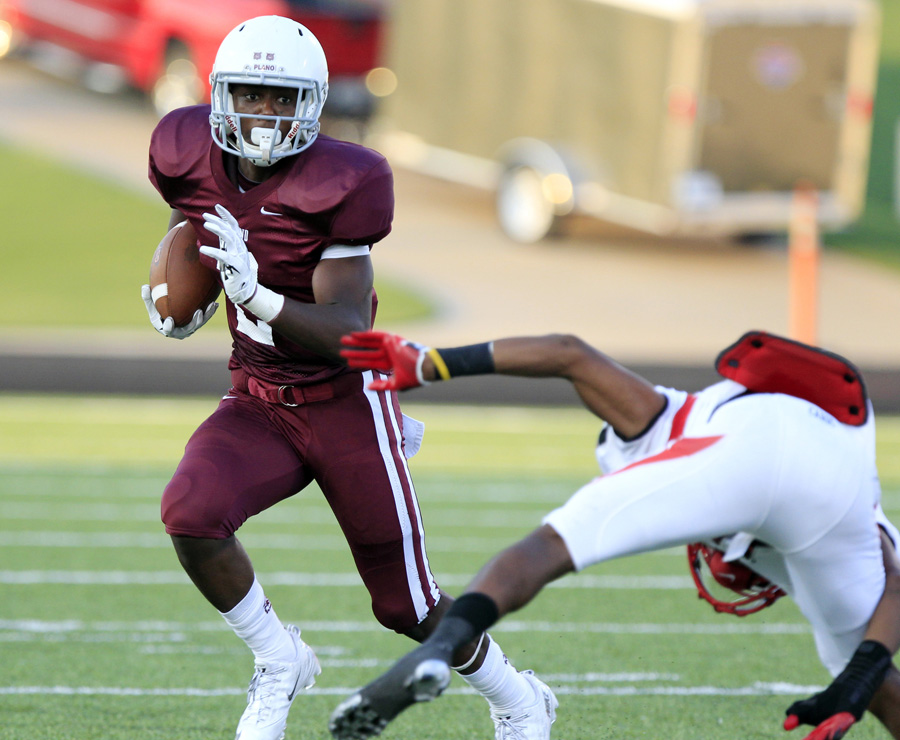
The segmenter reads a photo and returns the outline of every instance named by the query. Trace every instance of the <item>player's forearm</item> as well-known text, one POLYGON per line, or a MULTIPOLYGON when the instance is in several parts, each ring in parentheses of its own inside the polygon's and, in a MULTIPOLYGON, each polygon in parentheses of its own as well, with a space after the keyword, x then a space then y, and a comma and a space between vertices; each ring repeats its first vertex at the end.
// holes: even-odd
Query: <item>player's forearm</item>
POLYGON ((889 670, 882 683, 876 692, 869 706, 869 711, 876 716, 889 732, 892 738, 900 740, 900 673, 893 665, 889 670))
POLYGON ((864 639, 877 641, 884 645, 891 654, 895 654, 900 647, 900 563, 891 541, 884 531, 880 530, 883 559, 886 577, 884 592, 870 620, 864 639))
POLYGON ((559 335, 550 335, 537 337, 512 337, 464 347, 442 348, 431 350, 424 360, 422 369, 425 380, 445 380, 463 375, 498 373, 506 375, 528 377, 569 377, 569 371, 584 343, 575 337, 559 335), (490 359, 486 362, 486 352, 490 359))
POLYGON ((560 377, 570 381, 589 410, 612 426, 620 436, 633 437, 643 432, 663 407, 665 400, 649 382, 623 367, 595 348, 574 335, 549 335, 542 337, 497 340, 494 344, 494 356, 497 372, 534 377, 560 377))
MULTIPOLYGON (((900 568, 893 544, 884 531, 879 530, 881 535, 882 552, 886 578, 883 594, 870 620, 863 640, 845 667, 826 689, 806 699, 794 703, 788 708, 785 729, 791 729, 799 724, 815 724, 818 731, 830 723, 845 724, 849 715, 850 725, 859 720, 867 709, 878 717, 894 738, 900 739, 900 674, 892 664, 891 657, 900 645, 900 568)), ((817 738, 826 735, 814 733, 817 738)))
POLYGON ((273 329, 290 341, 327 358, 340 362, 340 337, 350 332, 368 330, 371 324, 371 298, 368 297, 357 304, 344 303, 312 304, 285 298, 284 306, 278 316, 268 323, 273 329))
MULTIPOLYGON (((891 540, 883 530, 879 530, 881 538, 883 560, 886 578, 883 594, 870 621, 863 640, 872 640, 884 645, 891 654, 895 654, 900 646, 900 563, 891 540)), ((882 723, 894 738, 900 739, 900 672, 892 665, 872 699, 869 709, 882 723)))
POLYGON ((446 380, 463 375, 488 374, 499 374, 528 377, 564 377, 567 364, 560 351, 560 344, 571 338, 552 335, 543 337, 514 337, 497 340, 493 342, 449 348, 439 348, 429 351, 423 360, 422 371, 424 379, 429 381, 446 380))
POLYGON ((649 425, 665 404, 665 399, 649 382, 626 369, 576 336, 555 334, 536 337, 515 337, 499 339, 488 345, 472 345, 468 348, 438 349, 429 352, 423 362, 422 373, 425 380, 445 380, 460 374, 457 370, 460 356, 471 359, 470 365, 485 372, 516 376, 542 378, 559 377, 570 381, 589 410, 612 425, 621 436, 630 437, 638 435, 649 425), (490 348, 492 363, 488 363, 479 356, 484 353, 484 348, 490 348), (436 366, 443 361, 444 367, 436 366))

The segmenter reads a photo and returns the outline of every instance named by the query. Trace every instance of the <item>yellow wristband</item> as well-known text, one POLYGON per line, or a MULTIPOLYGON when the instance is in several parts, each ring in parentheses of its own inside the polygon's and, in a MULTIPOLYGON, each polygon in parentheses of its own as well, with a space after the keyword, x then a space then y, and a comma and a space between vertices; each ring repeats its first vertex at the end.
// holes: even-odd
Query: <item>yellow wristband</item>
POLYGON ((435 349, 429 349, 426 353, 431 359, 441 380, 448 380, 451 376, 447 367, 443 359, 435 349))

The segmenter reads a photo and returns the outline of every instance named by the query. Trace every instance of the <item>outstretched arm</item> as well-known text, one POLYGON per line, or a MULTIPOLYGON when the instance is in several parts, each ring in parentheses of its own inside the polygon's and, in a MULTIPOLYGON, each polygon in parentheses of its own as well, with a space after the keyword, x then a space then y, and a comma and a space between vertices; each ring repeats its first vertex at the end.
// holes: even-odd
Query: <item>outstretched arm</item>
MULTIPOLYGON (((900 649, 900 561, 892 542, 885 532, 881 531, 882 548, 886 577, 884 592, 870 622, 864 640, 874 640, 885 646, 892 656, 900 649)), ((900 672, 892 663, 889 667, 884 679, 871 701, 868 708, 882 723, 896 740, 900 740, 900 672)))
POLYGON ((665 399, 647 380, 633 373, 575 336, 558 334, 536 337, 514 337, 499 339, 493 342, 446 349, 433 349, 409 342, 398 336, 381 332, 356 332, 342 339, 345 348, 341 354, 352 367, 373 368, 394 373, 393 377, 377 384, 379 388, 401 390, 464 375, 497 373, 505 375, 541 378, 559 377, 570 381, 589 410, 612 426, 621 437, 632 437, 642 432, 665 405, 665 399))
POLYGON ((885 588, 882 596, 869 623, 864 640, 875 640, 883 644, 893 655, 900 647, 900 562, 892 541, 883 530, 879 530, 881 538, 883 560, 886 576, 885 588))
POLYGON ((627 438, 635 436, 645 430, 665 404, 665 398, 648 381, 632 372, 577 337, 570 335, 550 335, 541 337, 502 338, 493 343, 493 354, 496 373, 530 377, 562 377, 571 382, 587 408, 612 426, 620 436, 627 438))

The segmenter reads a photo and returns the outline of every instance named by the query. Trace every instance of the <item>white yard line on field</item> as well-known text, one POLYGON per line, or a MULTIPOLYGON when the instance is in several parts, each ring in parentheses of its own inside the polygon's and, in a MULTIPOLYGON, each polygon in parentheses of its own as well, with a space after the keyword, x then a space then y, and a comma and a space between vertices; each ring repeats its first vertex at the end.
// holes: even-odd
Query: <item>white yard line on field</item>
MULTIPOLYGON (((0 570, 0 585, 102 585, 111 586, 192 585, 186 575, 180 571, 135 571, 123 570, 101 571, 71 570, 0 570)), ((689 576, 651 575, 591 575, 579 574, 548 584, 547 588, 571 589, 662 590, 678 590, 695 588, 689 576)), ((326 587, 359 587, 362 582, 357 573, 323 573, 276 572, 259 574, 259 580, 269 586, 326 587)), ((440 581, 445 586, 466 586, 471 580, 471 574, 440 574, 440 581)))
MULTIPOLYGON (((3 501, 3 519, 46 522, 50 513, 54 521, 158 522, 160 517, 160 504, 124 504, 67 502, 63 504, 55 504, 49 513, 46 501, 35 502, 3 501)), ((475 517, 470 507, 448 507, 432 508, 430 516, 440 520, 441 526, 450 527, 457 526, 469 529, 486 528, 536 528, 549 507, 542 507, 529 510, 505 510, 501 509, 479 510, 475 517)), ((256 520, 264 525, 269 519, 280 524, 331 524, 337 527, 333 514, 326 504, 318 503, 301 506, 280 508, 276 511, 262 513, 256 520)))
MULTIPOLYGON (((677 696, 732 696, 737 697, 787 695, 804 695, 821 691, 823 687, 781 683, 755 682, 749 686, 735 687, 701 686, 599 686, 583 687, 554 685, 553 690, 557 695, 594 696, 606 695, 620 697, 656 695, 677 696)), ((36 695, 79 696, 96 695, 130 697, 154 697, 165 696, 209 698, 244 695, 247 689, 241 688, 201 689, 189 688, 139 688, 105 687, 35 686, 0 687, 0 695, 36 695)), ((318 688, 314 687, 303 693, 315 696, 345 696, 355 691, 357 687, 340 687, 318 688)), ((475 694, 472 688, 454 688, 446 690, 443 695, 475 694)))
MULTIPOLYGON (((93 549, 91 548, 160 549, 172 550, 171 539, 161 529, 157 532, 87 532, 59 531, 0 531, 0 548, 7 547, 93 549)), ((342 535, 306 535, 246 533, 240 536, 241 542, 250 550, 329 551, 345 551, 348 545, 342 535)), ((428 550, 434 552, 457 552, 493 554, 501 547, 496 537, 452 537, 428 536, 428 550)))
MULTIPOLYGON (((98 548, 171 549, 171 539, 160 529, 155 532, 90 532, 43 530, 6 531, 0 530, 0 547, 57 548, 87 549, 98 548)), ((274 534, 246 532, 240 535, 241 542, 248 548, 254 550, 282 550, 299 551, 322 550, 347 550, 346 540, 340 535, 274 534)), ((429 536, 427 540, 429 552, 482 552, 488 554, 496 554, 502 543, 495 537, 429 536)), ((685 558, 685 547, 679 546, 642 554, 647 555, 685 558)))
MULTIPOLYGON (((0 619, 0 641, 62 640, 71 641, 78 634, 93 636, 104 634, 122 635, 127 642, 134 635, 167 636, 173 641, 183 641, 188 634, 202 632, 228 632, 224 621, 208 621, 193 623, 169 621, 130 621, 96 622, 78 620, 0 619)), ((628 634, 773 635, 810 633, 810 627, 805 623, 738 622, 684 623, 642 623, 568 622, 505 620, 490 628, 493 632, 579 633, 606 634, 628 634)), ((302 623, 304 633, 336 633, 389 632, 373 620, 366 621, 311 621, 302 623)), ((136 641, 166 641, 137 637, 136 641)))

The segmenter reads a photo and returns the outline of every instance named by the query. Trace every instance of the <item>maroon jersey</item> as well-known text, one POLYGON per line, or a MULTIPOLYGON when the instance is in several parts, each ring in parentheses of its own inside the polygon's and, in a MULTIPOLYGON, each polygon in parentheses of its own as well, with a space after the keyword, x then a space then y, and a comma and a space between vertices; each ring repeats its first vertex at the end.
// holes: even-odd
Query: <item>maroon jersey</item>
MULTIPOLYGON (((209 104, 177 109, 159 121, 150 142, 149 178, 167 203, 187 216, 204 245, 218 246, 218 239, 204 228, 203 212, 214 212, 216 203, 225 206, 244 230, 248 249, 258 262, 259 283, 294 300, 313 304, 312 276, 324 250, 333 244, 372 245, 390 233, 394 202, 392 172, 384 157, 371 149, 320 135, 310 148, 280 162, 273 177, 243 192, 229 179, 223 158, 232 157, 213 143, 209 127, 209 104)), ((248 311, 227 301, 227 317, 234 344, 229 368, 242 368, 259 379, 286 385, 301 385, 320 381, 346 371, 345 367, 285 339, 248 311)))

